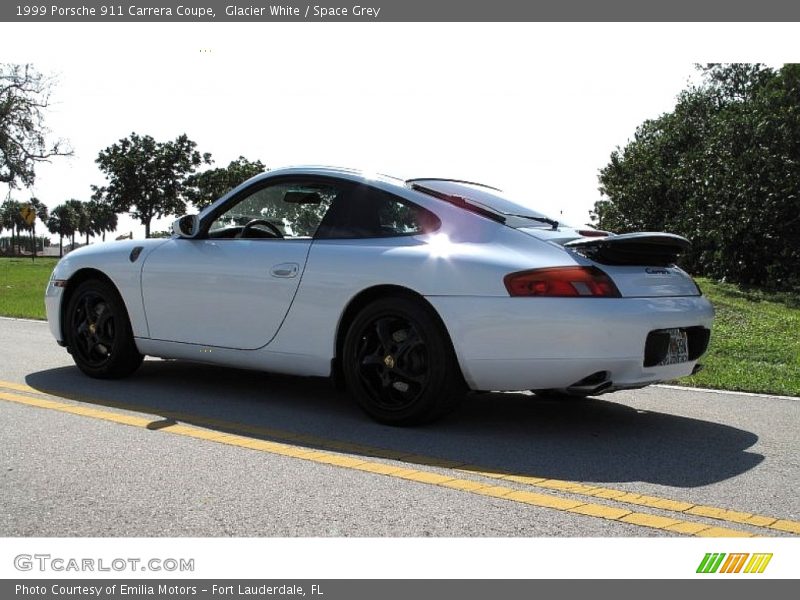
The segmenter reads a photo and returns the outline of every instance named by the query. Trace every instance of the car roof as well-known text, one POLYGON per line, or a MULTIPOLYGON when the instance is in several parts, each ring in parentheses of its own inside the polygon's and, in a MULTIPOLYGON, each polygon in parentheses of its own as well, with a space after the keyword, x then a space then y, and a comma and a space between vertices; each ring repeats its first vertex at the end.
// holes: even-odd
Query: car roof
POLYGON ((330 177, 362 184, 366 184, 400 196, 419 204, 425 208, 439 212, 448 210, 450 205, 443 202, 434 195, 415 189, 414 182, 457 182, 489 189, 495 189, 488 186, 476 183, 444 178, 428 177, 419 179, 407 179, 380 173, 358 169, 325 165, 293 165, 270 170, 257 175, 238 186, 201 211, 202 216, 214 211, 229 198, 240 190, 258 181, 287 176, 309 176, 330 177))
POLYGON ((274 169, 257 176, 259 178, 265 178, 286 175, 313 175, 337 177, 354 181, 378 181, 396 186, 404 187, 406 180, 400 177, 358 169, 323 165, 296 165, 274 169))

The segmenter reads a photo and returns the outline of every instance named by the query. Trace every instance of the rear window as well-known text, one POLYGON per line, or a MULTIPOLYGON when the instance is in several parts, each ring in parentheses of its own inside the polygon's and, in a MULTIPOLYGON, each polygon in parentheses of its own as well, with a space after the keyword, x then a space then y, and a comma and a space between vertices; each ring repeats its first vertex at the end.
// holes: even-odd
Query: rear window
MULTIPOLYGON (((549 219, 546 215, 505 197, 501 191, 487 186, 473 183, 440 179, 411 179, 406 184, 424 193, 429 190, 439 194, 463 198, 477 206, 487 208, 505 217, 523 217, 529 219, 549 219)), ((549 227, 546 222, 529 222, 524 225, 530 227, 549 227)))

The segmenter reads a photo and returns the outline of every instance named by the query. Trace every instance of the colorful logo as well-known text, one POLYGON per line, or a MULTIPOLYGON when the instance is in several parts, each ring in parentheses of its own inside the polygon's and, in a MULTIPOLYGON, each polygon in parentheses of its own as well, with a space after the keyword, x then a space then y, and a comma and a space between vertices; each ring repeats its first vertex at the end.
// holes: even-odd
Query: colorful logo
POLYGON ((700 573, 763 573, 773 556, 773 553, 732 553, 728 554, 724 553, 706 553, 695 572, 700 573))

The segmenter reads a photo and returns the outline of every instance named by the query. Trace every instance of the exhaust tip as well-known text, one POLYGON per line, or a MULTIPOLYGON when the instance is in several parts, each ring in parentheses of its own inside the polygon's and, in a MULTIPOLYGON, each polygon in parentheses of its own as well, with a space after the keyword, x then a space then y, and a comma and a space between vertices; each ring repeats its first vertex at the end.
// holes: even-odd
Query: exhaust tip
POLYGON ((612 386, 612 382, 610 379, 610 373, 606 371, 598 371, 574 383, 566 388, 568 392, 587 396, 599 394, 612 386))

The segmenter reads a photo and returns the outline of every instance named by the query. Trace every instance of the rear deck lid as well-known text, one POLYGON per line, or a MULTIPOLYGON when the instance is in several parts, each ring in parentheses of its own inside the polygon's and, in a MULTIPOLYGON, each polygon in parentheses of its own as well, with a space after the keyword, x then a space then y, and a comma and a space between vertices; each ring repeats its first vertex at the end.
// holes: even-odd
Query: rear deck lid
POLYGON ((564 244, 565 247, 572 249, 598 263, 606 265, 640 265, 668 267, 674 265, 682 252, 689 248, 690 244, 689 240, 677 235, 666 233, 639 232, 595 238, 573 240, 564 244))
POLYGON ((687 239, 677 235, 665 233, 639 232, 598 238, 581 239, 566 242, 564 246, 575 251, 596 263, 613 279, 623 297, 650 297, 695 296, 700 295, 699 289, 689 275, 674 264, 682 252, 689 248, 690 243, 687 239))

